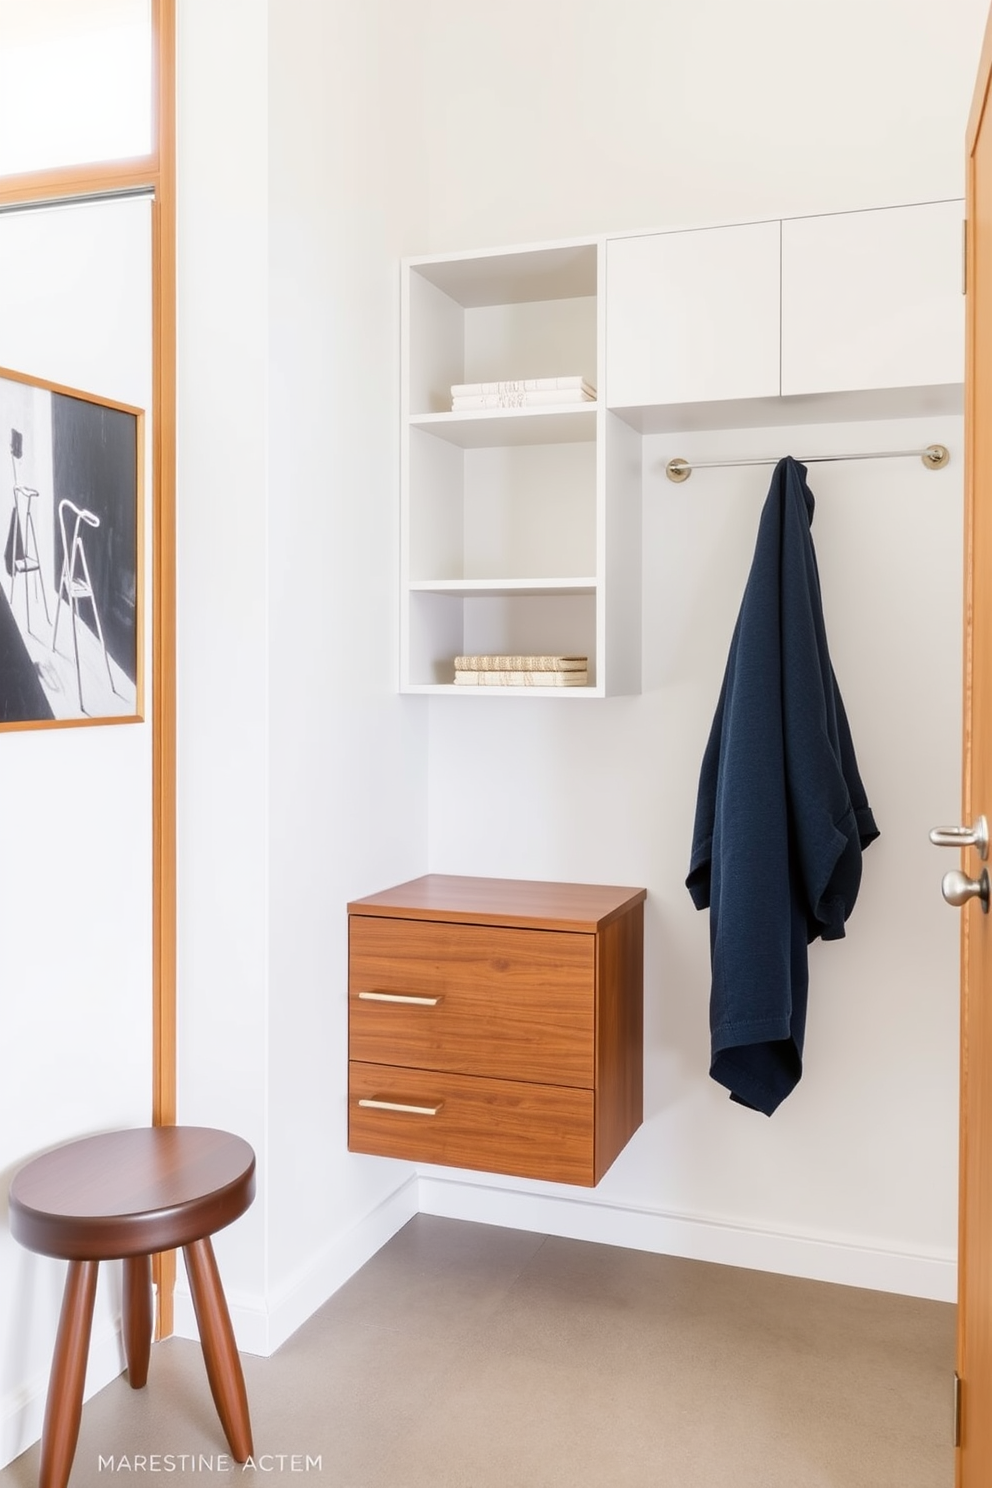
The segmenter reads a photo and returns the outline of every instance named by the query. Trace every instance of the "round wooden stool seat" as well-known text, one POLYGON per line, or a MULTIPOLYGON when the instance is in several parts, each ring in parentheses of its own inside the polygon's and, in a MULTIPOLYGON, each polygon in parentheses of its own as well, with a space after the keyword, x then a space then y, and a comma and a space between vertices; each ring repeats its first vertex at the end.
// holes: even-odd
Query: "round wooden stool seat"
POLYGON ((209 1236, 244 1214, 255 1194, 255 1159, 251 1147, 237 1136, 207 1127, 158 1127, 111 1132, 70 1143, 29 1162, 14 1176, 9 1193, 10 1231, 25 1248, 69 1262, 42 1437, 40 1488, 66 1488, 77 1441, 99 1261, 124 1260, 123 1327, 129 1381, 135 1389, 145 1385, 150 1357, 152 1322, 150 1256, 182 1247, 211 1391, 234 1457, 243 1463, 253 1452, 245 1384, 209 1236))
POLYGON ((248 1209, 255 1194, 255 1158, 251 1147, 239 1137, 217 1130, 193 1127, 160 1127, 119 1131, 82 1139, 40 1156, 18 1171, 10 1187, 10 1229, 17 1241, 34 1252, 70 1260, 107 1259, 153 1254, 176 1248, 220 1230, 248 1209))

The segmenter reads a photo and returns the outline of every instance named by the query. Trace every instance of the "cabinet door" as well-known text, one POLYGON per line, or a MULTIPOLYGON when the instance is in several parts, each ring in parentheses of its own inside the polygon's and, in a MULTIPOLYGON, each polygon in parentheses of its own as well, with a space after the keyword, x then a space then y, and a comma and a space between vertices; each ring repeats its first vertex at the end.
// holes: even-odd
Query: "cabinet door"
POLYGON ((610 240, 607 245, 606 326, 606 396, 610 406, 625 407, 773 396, 779 395, 780 227, 778 221, 610 240))
POLYGON ((788 220, 782 224, 782 393, 786 394, 935 385, 964 381, 964 317, 961 291, 963 202, 954 201, 788 220))

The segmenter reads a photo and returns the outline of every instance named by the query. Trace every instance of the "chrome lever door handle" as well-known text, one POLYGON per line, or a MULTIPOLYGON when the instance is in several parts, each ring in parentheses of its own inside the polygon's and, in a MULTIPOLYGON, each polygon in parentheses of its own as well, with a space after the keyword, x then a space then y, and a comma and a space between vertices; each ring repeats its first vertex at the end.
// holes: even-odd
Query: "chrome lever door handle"
POLYGON ((988 857, 989 845, 989 829, 987 819, 983 816, 979 816, 973 826, 943 826, 932 829, 929 834, 930 842, 937 846, 961 848, 971 846, 975 847, 983 861, 988 857))
POLYGON ((944 875, 941 886, 942 894, 946 902, 956 907, 964 906, 970 898, 977 897, 981 900, 982 913, 989 914, 990 882, 988 868, 983 868, 977 880, 970 878, 959 869, 952 870, 944 875))

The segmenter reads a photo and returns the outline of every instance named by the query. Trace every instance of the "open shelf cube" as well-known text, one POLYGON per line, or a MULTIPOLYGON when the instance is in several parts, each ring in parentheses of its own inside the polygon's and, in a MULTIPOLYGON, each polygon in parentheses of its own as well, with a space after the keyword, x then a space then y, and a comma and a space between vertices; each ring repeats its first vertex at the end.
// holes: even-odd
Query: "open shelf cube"
POLYGON ((525 407, 451 411, 452 385, 577 376, 598 388, 602 364, 602 243, 587 241, 539 248, 406 261, 403 284, 403 361, 401 686, 404 690, 473 693, 454 684, 454 656, 467 653, 588 655, 589 688, 477 689, 486 693, 567 696, 639 690, 639 446, 628 442, 629 431, 597 402, 557 402, 525 407), (610 682, 607 675, 606 617, 631 615, 630 592, 637 593, 637 634, 610 682), (620 520, 607 519, 605 500, 609 433, 616 426, 628 498, 619 502, 620 520), (606 591, 622 557, 627 598, 613 605, 606 591))

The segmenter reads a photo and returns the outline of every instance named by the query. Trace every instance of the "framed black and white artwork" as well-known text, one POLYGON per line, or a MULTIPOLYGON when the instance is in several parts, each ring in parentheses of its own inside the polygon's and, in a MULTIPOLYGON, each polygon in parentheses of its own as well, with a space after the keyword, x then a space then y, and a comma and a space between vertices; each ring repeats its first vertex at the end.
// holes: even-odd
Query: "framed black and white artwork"
POLYGON ((0 367, 0 729, 136 721, 142 718, 142 507, 144 415, 141 410, 0 367))

